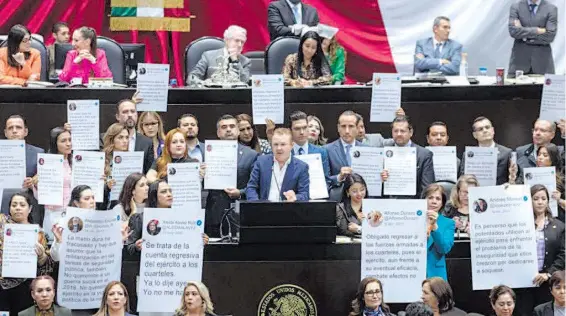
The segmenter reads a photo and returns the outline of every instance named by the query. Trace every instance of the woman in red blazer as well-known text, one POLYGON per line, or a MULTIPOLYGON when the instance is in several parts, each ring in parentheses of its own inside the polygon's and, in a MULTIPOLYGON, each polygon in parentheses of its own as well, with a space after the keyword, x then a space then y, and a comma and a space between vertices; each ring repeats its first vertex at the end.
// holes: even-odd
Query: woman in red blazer
POLYGON ((96 38, 97 38, 95 30, 89 27, 82 27, 74 31, 72 38, 72 42, 74 49, 68 52, 63 70, 59 77, 60 81, 70 82, 75 78, 80 78, 83 84, 88 83, 90 77, 101 78, 112 78, 112 73, 109 68, 105 53, 102 49, 97 49, 96 38))

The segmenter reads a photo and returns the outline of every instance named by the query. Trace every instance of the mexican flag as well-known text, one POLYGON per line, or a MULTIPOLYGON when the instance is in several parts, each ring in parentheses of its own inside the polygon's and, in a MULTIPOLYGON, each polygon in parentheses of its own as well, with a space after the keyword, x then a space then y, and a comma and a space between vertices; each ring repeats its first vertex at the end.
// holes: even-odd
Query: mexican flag
POLYGON ((128 31, 132 30, 147 31, 171 31, 190 32, 190 19, 195 17, 190 15, 188 8, 185 8, 184 0, 111 0, 110 29, 113 31, 128 31))

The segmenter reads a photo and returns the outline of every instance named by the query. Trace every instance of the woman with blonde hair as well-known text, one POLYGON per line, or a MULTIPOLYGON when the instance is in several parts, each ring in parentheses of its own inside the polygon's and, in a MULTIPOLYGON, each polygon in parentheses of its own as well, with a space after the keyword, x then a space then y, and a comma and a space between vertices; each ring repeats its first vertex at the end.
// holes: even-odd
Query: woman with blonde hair
POLYGON ((175 312, 174 316, 211 316, 215 315, 213 312, 214 308, 210 296, 208 288, 202 283, 198 281, 189 281, 186 285, 183 291, 183 296, 181 299, 181 305, 175 312))
POLYGON ((469 214, 470 208, 468 198, 468 188, 471 186, 476 187, 480 186, 479 182, 474 175, 465 175, 460 176, 455 186, 451 189, 450 200, 446 205, 443 214, 445 217, 454 219, 457 231, 469 233, 470 226, 469 223, 469 214))
POLYGON ((333 75, 332 76, 332 83, 343 83, 345 80, 345 76, 346 54, 345 50, 337 41, 335 35, 331 38, 323 38, 321 46, 325 56, 326 57, 333 75))
POLYGON ((124 284, 118 281, 112 281, 105 287, 102 298, 100 307, 96 313, 92 316, 133 316, 127 312, 130 312, 129 305, 129 298, 127 290, 124 284))
POLYGON ((308 139, 310 143, 319 146, 323 146, 327 144, 328 138, 325 137, 324 132, 324 128, 320 119, 312 114, 307 117, 308 127, 308 139))
POLYGON ((113 156, 115 151, 127 152, 129 148, 129 133, 126 125, 119 123, 113 123, 107 130, 103 138, 103 147, 102 151, 105 156, 104 179, 105 179, 104 198, 102 204, 97 205, 97 209, 102 210, 106 210, 110 207, 110 208, 114 207, 117 202, 115 201, 114 205, 109 205, 109 200, 110 192, 113 188, 116 182, 112 177, 113 156))
POLYGON ((137 132, 153 140, 154 158, 156 159, 161 156, 164 144, 165 135, 164 131, 163 122, 160 116, 157 112, 153 111, 142 112, 138 119, 137 128, 137 132))

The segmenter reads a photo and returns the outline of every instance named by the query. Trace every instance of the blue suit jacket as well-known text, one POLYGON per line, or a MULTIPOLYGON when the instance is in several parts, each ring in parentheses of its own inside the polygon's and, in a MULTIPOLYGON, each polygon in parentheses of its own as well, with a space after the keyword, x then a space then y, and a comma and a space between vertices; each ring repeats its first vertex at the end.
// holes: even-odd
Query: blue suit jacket
MULTIPOLYGON (((246 194, 247 200, 252 201, 262 200, 267 201, 269 197, 270 186, 273 172, 274 158, 273 154, 259 156, 254 164, 246 190, 246 194)), ((292 157, 288 166, 281 184, 280 193, 282 202, 286 199, 283 193, 289 190, 293 190, 296 194, 297 201, 309 201, 309 193, 310 183, 308 171, 308 164, 292 157)))
POLYGON ((426 276, 427 278, 434 277, 440 277, 447 281, 447 276, 445 255, 449 253, 454 243, 455 222, 451 219, 439 214, 437 221, 438 227, 437 231, 432 231, 427 241, 427 271, 426 276))
POLYGON ((431 38, 418 40, 416 46, 414 60, 415 72, 428 72, 430 71, 441 72, 445 75, 459 75, 462 50, 462 44, 459 43, 450 39, 446 40, 439 58, 434 58, 434 53, 435 49, 432 36, 431 38), (440 59, 446 59, 452 61, 448 64, 440 65, 440 59), (420 59, 415 56, 418 54, 422 54, 425 58, 420 59))
MULTIPOLYGON (((323 147, 327 150, 330 170, 330 175, 331 185, 336 185, 338 182, 337 177, 340 173, 341 167, 349 167, 344 148, 340 139, 339 139, 323 147)), ((356 140, 355 146, 361 146, 359 147, 366 146, 360 142, 356 140)))
POLYGON ((32 177, 36 175, 37 171, 37 155, 40 153, 45 153, 44 149, 40 148, 27 144, 25 146, 26 152, 25 150, 26 160, 26 177, 32 177))
MULTIPOLYGON (((321 157, 324 176, 325 176, 327 187, 329 187, 331 183, 330 176, 330 171, 328 154, 327 150, 323 147, 320 147, 309 143, 308 146, 308 153, 306 154, 315 154, 319 153, 321 157)), ((293 148, 292 154, 294 155, 294 150, 293 148)))

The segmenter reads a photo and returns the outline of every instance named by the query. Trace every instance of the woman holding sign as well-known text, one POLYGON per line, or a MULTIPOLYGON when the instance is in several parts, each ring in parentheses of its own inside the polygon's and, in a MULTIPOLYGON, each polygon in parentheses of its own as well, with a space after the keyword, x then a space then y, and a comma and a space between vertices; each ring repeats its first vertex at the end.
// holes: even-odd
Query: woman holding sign
POLYGON ((351 303, 352 309, 348 316, 394 316, 390 312, 388 305, 383 302, 384 293, 382 284, 378 279, 371 277, 365 277, 360 283, 354 299, 351 303))
POLYGON ((196 281, 189 281, 185 287, 183 291, 183 296, 181 299, 181 306, 175 311, 174 316, 187 316, 198 315, 211 316, 216 315, 213 313, 214 309, 213 304, 210 298, 209 290, 203 283, 196 281))
POLYGON ((160 116, 157 112, 152 111, 144 112, 138 117, 137 132, 153 140, 154 156, 154 160, 161 156, 164 144, 165 132, 164 134, 163 122, 160 116))
MULTIPOLYGON (((107 210, 109 206, 110 192, 115 184, 117 182, 112 177, 113 156, 115 151, 127 152, 129 148, 129 133, 127 128, 124 124, 118 123, 113 123, 107 130, 103 138, 103 148, 102 150, 105 154, 105 160, 104 175, 105 179, 104 196, 103 202, 96 207, 101 210, 107 210)), ((111 205, 112 208, 115 205, 111 205)))
MULTIPOLYGON (((175 128, 168 132, 165 138, 165 145, 162 154, 152 165, 146 176, 149 182, 152 183, 159 179, 166 179, 167 175, 167 168, 169 163, 176 163, 199 162, 198 159, 189 157, 188 152, 188 147, 185 134, 180 128, 175 128)), ((202 163, 199 171, 201 179, 204 177, 206 166, 202 163)))
POLYGON ((439 277, 447 281, 446 262, 445 257, 450 251, 454 243, 454 235, 455 225, 454 221, 443 216, 440 212, 444 207, 446 203, 446 196, 443 187, 437 184, 431 184, 423 191, 423 198, 427 200, 427 233, 428 237, 427 244, 427 278, 439 277))
POLYGON ((456 184, 452 189, 450 196, 450 200, 443 211, 443 215, 446 217, 454 220, 457 233, 458 232, 464 232, 469 234, 470 230, 469 216, 470 208, 468 198, 468 188, 471 186, 477 187, 480 185, 477 179, 474 175, 461 175, 456 184))
POLYGON ((128 222, 131 215, 138 213, 142 213, 148 196, 149 186, 146 177, 140 173, 132 173, 125 179, 123 187, 118 200, 119 203, 113 208, 121 214, 121 221, 128 222))
MULTIPOLYGON (((28 279, 4 277, 0 279, 0 310, 5 311, 9 311, 10 315, 16 315, 21 311, 29 307, 33 302, 30 291, 30 284, 32 280, 28 279)), ((4 251, 5 238, 4 233, 6 224, 21 224, 23 225, 30 224, 31 216, 31 200, 29 196, 24 193, 16 193, 10 198, 9 205, 9 215, 0 214, 0 253, 0 269, 2 269, 2 263, 4 251)), ((35 252, 38 258, 37 267, 37 275, 47 275, 53 271, 53 260, 50 258, 46 239, 43 231, 38 231, 38 239, 35 246, 35 252)))
POLYGON ((100 307, 96 313, 92 316, 133 316, 127 312, 129 312, 129 298, 127 290, 124 284, 118 281, 111 281, 106 287, 104 291, 100 307))

